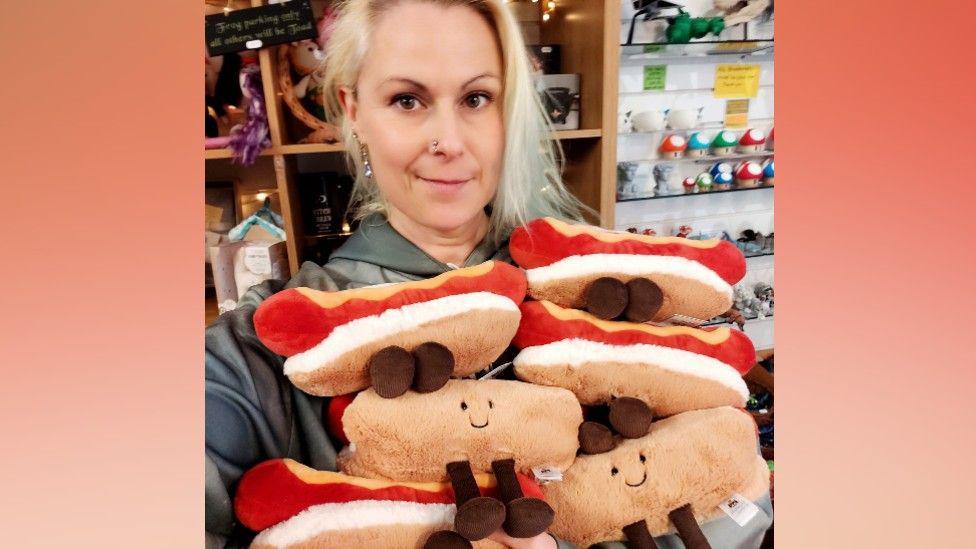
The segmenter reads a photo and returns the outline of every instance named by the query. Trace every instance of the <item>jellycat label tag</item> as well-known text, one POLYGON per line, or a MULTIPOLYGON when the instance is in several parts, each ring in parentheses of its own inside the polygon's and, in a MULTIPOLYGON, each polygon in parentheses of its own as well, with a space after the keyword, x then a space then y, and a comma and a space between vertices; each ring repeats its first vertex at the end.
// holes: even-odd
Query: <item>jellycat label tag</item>
POLYGON ((266 247, 260 247, 252 246, 245 248, 244 262, 246 267, 253 273, 261 275, 271 275, 271 263, 269 249, 266 247))
POLYGON ((753 503, 746 498, 738 494, 732 494, 734 495, 719 505, 720 510, 721 509, 740 526, 744 526, 759 512, 759 508, 753 503))
POLYGON ((546 484, 550 482, 557 482, 563 480, 562 470, 553 467, 543 466, 534 468, 532 470, 535 477, 541 484, 546 484))

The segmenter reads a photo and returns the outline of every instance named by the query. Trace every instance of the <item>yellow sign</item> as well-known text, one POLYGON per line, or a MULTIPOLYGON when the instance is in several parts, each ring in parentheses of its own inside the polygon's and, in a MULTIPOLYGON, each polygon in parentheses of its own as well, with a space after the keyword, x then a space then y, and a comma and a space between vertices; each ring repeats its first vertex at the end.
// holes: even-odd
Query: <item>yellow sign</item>
POLYGON ((745 128, 748 124, 748 119, 749 99, 731 99, 726 101, 726 110, 724 120, 724 125, 728 128, 745 128))
POLYGON ((714 91, 714 98, 736 98, 755 97, 758 91, 760 72, 760 64, 719 64, 716 68, 714 91))

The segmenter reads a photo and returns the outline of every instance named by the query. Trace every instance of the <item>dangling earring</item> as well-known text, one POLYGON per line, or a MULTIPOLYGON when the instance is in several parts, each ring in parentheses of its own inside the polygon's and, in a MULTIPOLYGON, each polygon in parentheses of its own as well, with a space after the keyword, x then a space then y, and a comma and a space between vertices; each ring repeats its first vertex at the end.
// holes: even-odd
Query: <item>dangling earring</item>
POLYGON ((369 159, 367 150, 366 145, 360 142, 357 134, 353 132, 353 136, 356 141, 360 143, 360 152, 362 160, 364 167, 364 175, 367 179, 371 178, 373 174, 369 159))

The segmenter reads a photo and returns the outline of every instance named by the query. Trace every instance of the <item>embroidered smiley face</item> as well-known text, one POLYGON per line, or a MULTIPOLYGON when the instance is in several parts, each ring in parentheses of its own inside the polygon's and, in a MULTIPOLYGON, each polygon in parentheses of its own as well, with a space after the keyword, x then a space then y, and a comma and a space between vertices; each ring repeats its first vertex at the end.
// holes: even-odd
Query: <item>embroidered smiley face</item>
POLYGON ((621 477, 626 485, 632 488, 636 488, 642 486, 647 480, 648 476, 647 471, 645 466, 646 458, 643 452, 640 452, 636 463, 631 462, 622 468, 617 466, 616 464, 612 465, 610 471, 611 477, 621 477))
POLYGON ((490 399, 485 399, 482 403, 476 398, 468 398, 460 402, 460 411, 467 413, 469 423, 473 428, 480 429, 487 427, 489 423, 489 418, 490 412, 494 407, 494 402, 490 399))

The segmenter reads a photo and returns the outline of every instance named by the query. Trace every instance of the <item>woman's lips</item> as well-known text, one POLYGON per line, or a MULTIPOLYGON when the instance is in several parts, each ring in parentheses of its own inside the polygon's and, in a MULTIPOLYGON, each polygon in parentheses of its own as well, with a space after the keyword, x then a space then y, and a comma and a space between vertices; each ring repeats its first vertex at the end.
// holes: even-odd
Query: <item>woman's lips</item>
POLYGON ((455 186, 463 184, 471 180, 469 179, 429 179, 421 177, 422 180, 435 185, 448 186, 455 186))

